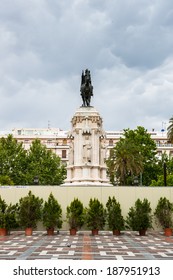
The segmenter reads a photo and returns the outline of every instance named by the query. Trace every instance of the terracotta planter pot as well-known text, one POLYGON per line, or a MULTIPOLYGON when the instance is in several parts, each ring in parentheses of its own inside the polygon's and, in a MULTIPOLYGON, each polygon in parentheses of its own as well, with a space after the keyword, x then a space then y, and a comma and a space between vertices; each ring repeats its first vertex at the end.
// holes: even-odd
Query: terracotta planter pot
POLYGON ((0 236, 6 236, 8 234, 8 230, 5 228, 0 228, 0 236))
POLYGON ((77 230, 75 229, 70 229, 70 235, 76 235, 77 230))
POLYGON ((54 235, 54 228, 51 228, 47 229, 47 235, 49 236, 54 235))
POLYGON ((32 236, 33 230, 32 228, 26 228, 25 231, 25 236, 32 236))
POLYGON ((146 229, 142 229, 140 230, 139 231, 139 235, 141 236, 145 236, 146 234, 146 229))
POLYGON ((99 231, 98 229, 92 229, 92 235, 98 235, 99 231))
POLYGON ((120 234, 120 230, 113 230, 113 235, 119 236, 120 234))
POLYGON ((172 229, 170 228, 165 228, 164 231, 164 235, 168 237, 172 235, 172 229))

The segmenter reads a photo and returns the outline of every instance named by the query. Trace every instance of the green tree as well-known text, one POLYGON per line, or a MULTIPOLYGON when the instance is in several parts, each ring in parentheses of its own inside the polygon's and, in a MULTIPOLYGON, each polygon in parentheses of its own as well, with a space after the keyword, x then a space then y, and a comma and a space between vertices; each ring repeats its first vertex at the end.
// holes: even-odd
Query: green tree
POLYGON ((144 127, 138 126, 137 129, 133 130, 127 129, 124 130, 124 137, 128 139, 134 140, 135 144, 140 146, 140 150, 144 158, 145 158, 148 160, 153 159, 154 156, 155 158, 156 152, 156 145, 154 141, 155 140, 152 140, 150 135, 144 127))
POLYGON ((157 160, 157 169, 156 178, 152 180, 150 185, 153 186, 164 186, 165 182, 164 181, 164 162, 166 165, 166 178, 167 186, 173 186, 173 158, 168 156, 165 152, 164 154, 162 154, 161 158, 157 160))
POLYGON ((0 168, 1 184, 5 183, 6 184, 13 185, 13 184, 17 185, 21 184, 25 184, 26 163, 26 152, 23 147, 22 143, 18 143, 16 139, 14 139, 12 135, 8 135, 7 139, 3 137, 0 139, 0 168))
POLYGON ((16 216, 17 204, 13 205, 11 203, 8 205, 5 200, 0 197, 0 228, 6 228, 8 230, 13 229, 18 227, 18 224, 16 220, 16 216))
POLYGON ((161 157, 157 159, 156 169, 155 176, 150 177, 152 178, 152 179, 150 183, 151 186, 165 186, 164 168, 164 163, 166 167, 166 185, 169 186, 173 186, 173 159, 170 155, 170 157, 165 153, 163 153, 161 157))
POLYGON ((146 198, 142 200, 138 199, 136 201, 134 207, 131 207, 126 218, 126 222, 127 228, 138 231, 141 230, 147 230, 148 228, 152 228, 152 217, 151 213, 152 209, 151 208, 150 203, 146 198))
POLYGON ((58 202, 56 198, 54 197, 52 193, 50 193, 50 194, 47 201, 44 202, 43 210, 42 211, 42 216, 43 224, 46 228, 47 229, 54 229, 55 227, 60 228, 61 228, 62 224, 62 210, 61 206, 58 202))
POLYGON ((167 228, 171 228, 173 224, 173 203, 172 203, 165 197, 160 197, 160 199, 158 201, 156 208, 154 212, 154 215, 156 219, 156 223, 161 225, 164 229, 167 228))
POLYGON ((134 142, 130 140, 124 139, 122 138, 117 144, 115 148, 114 149, 114 158, 113 165, 115 168, 115 175, 119 180, 120 185, 126 185, 131 184, 130 180, 132 179, 134 175, 138 175, 143 170, 142 161, 142 157, 139 150, 138 146, 135 146, 134 142))
POLYGON ((36 196, 30 191, 29 191, 27 196, 23 197, 20 198, 18 205, 17 216, 17 220, 20 226, 27 228, 33 227, 31 228, 36 228, 37 224, 37 222, 41 220, 42 216, 42 209, 43 199, 36 196))
POLYGON ((123 137, 119 141, 113 149, 107 161, 108 170, 108 174, 110 178, 111 182, 115 183, 115 178, 117 178, 120 185, 132 185, 133 183, 134 176, 138 176, 142 173, 143 183, 145 185, 150 185, 151 179, 155 176, 155 172, 157 168, 156 152, 156 145, 147 131, 144 127, 139 126, 136 130, 125 129, 123 137))
POLYGON ((167 134, 168 139, 172 144, 173 142, 173 118, 172 116, 169 120, 170 125, 168 126, 167 131, 168 131, 167 134))
POLYGON ((84 210, 86 211, 85 220, 87 225, 91 230, 96 229, 100 230, 105 228, 104 227, 106 222, 106 210, 101 202, 96 198, 91 199, 90 198, 89 203, 88 207, 84 210))
POLYGON ((120 203, 116 200, 114 196, 111 199, 110 195, 106 204, 107 216, 107 221, 109 229, 114 230, 120 230, 124 229, 124 219, 121 212, 121 208, 120 203))
POLYGON ((7 186, 14 185, 13 181, 12 181, 8 175, 0 175, 0 184, 1 186, 5 186, 6 185, 7 186))
MULTIPOLYGON (((164 177, 163 175, 159 175, 157 179, 158 180, 152 180, 151 185, 152 186, 164 186, 164 177)), ((173 186, 173 174, 168 174, 167 177, 167 186, 173 186)))
POLYGON ((70 229, 74 229, 78 230, 79 229, 83 226, 84 222, 84 209, 83 204, 78 198, 74 198, 74 200, 68 205, 66 209, 66 213, 67 221, 70 226, 70 229))
POLYGON ((26 176, 27 180, 27 184, 33 184, 33 181, 36 176, 38 176, 40 185, 58 185, 62 184, 66 176, 66 169, 64 165, 63 165, 59 156, 58 156, 50 150, 47 150, 46 146, 41 144, 40 140, 38 139, 37 139, 33 141, 27 156, 27 172, 26 176))
POLYGON ((106 160, 107 170, 107 174, 109 178, 111 183, 114 185, 118 184, 118 178, 116 176, 116 149, 114 148, 110 150, 110 155, 108 159, 106 160))

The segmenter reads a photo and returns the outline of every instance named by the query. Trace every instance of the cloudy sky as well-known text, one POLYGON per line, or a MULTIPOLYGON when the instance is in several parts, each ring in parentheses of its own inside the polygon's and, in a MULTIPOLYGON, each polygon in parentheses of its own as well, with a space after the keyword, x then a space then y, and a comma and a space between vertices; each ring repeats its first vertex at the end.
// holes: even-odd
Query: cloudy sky
POLYGON ((87 68, 91 71, 92 82, 94 89, 94 96, 91 103, 102 115, 105 130, 121 130, 125 128, 133 129, 140 125, 149 130, 153 129, 160 130, 168 125, 169 119, 173 114, 173 0, 50 0, 0 0, 0 130, 10 130, 14 128, 32 127, 47 128, 48 124, 52 127, 58 127, 67 131, 71 126, 70 121, 76 109, 81 106, 80 88, 81 72, 87 68))

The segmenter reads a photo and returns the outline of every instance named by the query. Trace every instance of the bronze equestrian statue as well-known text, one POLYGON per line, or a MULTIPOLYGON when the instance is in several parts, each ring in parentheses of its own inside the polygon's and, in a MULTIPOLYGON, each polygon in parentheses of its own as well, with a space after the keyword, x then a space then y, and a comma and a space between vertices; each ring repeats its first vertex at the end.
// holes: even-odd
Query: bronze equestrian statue
POLYGON ((83 102, 82 106, 87 107, 89 107, 90 106, 91 96, 93 96, 93 87, 91 81, 90 71, 87 68, 84 75, 84 71, 82 71, 81 81, 81 85, 80 90, 83 102))

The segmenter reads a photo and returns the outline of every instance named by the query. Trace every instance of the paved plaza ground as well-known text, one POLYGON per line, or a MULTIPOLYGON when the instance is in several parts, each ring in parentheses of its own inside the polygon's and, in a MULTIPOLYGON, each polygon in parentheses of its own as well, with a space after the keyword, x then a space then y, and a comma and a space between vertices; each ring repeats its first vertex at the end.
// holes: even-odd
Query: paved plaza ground
POLYGON ((32 235, 34 236, 26 237, 23 231, 14 231, 8 236, 0 237, 0 259, 5 260, 32 260, 51 259, 88 260, 145 260, 173 260, 173 236, 169 237, 165 237, 162 232, 154 232, 156 231, 147 232, 147 236, 139 236, 137 232, 125 231, 119 236, 114 236, 111 231, 100 231, 99 235, 95 236, 92 236, 90 231, 79 231, 76 236, 70 236, 68 231, 60 231, 60 233, 53 236, 47 236, 46 232, 36 231, 32 235))

